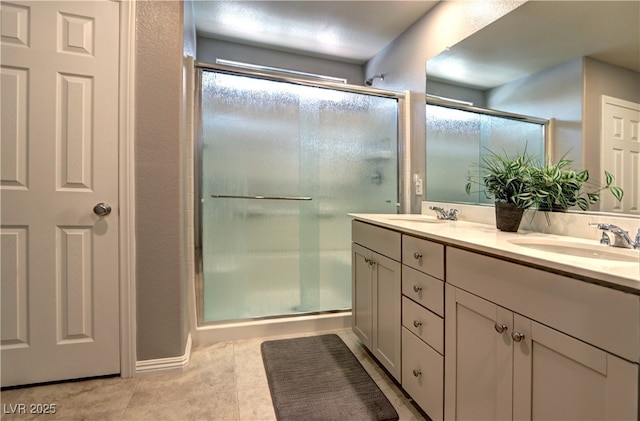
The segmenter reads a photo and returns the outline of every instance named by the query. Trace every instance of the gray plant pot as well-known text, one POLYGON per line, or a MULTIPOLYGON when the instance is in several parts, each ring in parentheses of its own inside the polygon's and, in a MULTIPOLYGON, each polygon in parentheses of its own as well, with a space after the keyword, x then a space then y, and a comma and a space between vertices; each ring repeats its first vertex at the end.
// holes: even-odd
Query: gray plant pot
POLYGON ((519 209, 512 203, 508 203, 496 202, 495 204, 496 226, 499 230, 507 232, 517 232, 525 209, 519 209))

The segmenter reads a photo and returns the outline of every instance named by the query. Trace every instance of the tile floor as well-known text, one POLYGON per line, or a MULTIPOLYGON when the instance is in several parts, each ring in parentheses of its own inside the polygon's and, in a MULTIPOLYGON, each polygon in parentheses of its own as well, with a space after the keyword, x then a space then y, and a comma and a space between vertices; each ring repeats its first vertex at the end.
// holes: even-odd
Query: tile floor
MULTIPOLYGON (((125 379, 115 377, 46 385, 28 388, 3 390, 0 394, 2 405, 2 420, 16 420, 25 421, 30 419, 49 420, 89 420, 93 421, 112 420, 235 420, 243 421, 262 420, 275 420, 275 416, 260 353, 261 342, 275 338, 256 338, 195 347, 192 351, 190 364, 183 372, 125 379), (56 404, 56 414, 36 416, 27 414, 10 414, 12 405, 21 404, 56 404)), ((372 358, 349 329, 330 332, 338 334, 349 347, 394 406, 401 420, 421 420, 425 419, 372 358)))

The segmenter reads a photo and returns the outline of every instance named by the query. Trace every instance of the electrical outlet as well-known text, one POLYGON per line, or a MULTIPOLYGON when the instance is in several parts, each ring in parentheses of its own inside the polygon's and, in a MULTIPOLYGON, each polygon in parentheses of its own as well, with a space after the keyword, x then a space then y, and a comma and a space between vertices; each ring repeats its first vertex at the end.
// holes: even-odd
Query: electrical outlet
POLYGON ((422 195, 423 193, 423 182, 421 178, 417 177, 415 177, 415 194, 418 195, 422 195))

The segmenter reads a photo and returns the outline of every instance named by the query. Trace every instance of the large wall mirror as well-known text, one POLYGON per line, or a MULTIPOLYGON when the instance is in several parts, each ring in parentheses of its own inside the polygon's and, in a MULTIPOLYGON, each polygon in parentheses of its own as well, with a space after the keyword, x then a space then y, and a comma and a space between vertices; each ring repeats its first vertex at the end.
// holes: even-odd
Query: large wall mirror
MULTIPOLYGON (((514 151, 526 145, 529 151, 540 155, 541 159, 556 161, 564 156, 571 158, 576 169, 588 169, 593 181, 600 182, 605 169, 615 174, 625 191, 625 208, 612 209, 624 213, 638 213, 640 194, 637 125, 640 104, 640 1, 529 1, 493 23, 427 61, 426 67, 427 117, 426 140, 426 198, 430 201, 477 203, 487 202, 482 197, 465 195, 464 187, 469 169, 487 149, 514 151), (615 106, 631 109, 636 122, 627 132, 636 130, 635 146, 616 155, 602 138, 607 136, 610 101, 615 106), (520 125, 519 117, 550 124, 546 129, 520 125), (469 115, 459 114, 467 108, 479 116, 474 122, 469 115), (464 131, 474 131, 478 138, 461 138, 464 131), (492 122, 486 119, 493 113, 506 115, 492 122), (440 120, 459 123, 442 125, 440 120), (445 102, 446 110, 438 105, 445 102)), ((615 201, 604 194, 601 201, 593 210, 611 211, 615 201)))

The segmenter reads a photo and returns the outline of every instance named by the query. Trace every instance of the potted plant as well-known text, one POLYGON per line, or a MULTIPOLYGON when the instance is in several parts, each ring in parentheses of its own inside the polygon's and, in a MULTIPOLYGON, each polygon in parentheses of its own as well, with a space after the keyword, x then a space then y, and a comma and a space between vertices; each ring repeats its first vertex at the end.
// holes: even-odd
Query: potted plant
POLYGON ((506 154, 500 155, 490 151, 489 154, 482 156, 479 166, 482 181, 478 182, 473 176, 468 175, 465 190, 470 195, 472 183, 477 183, 484 187, 483 191, 487 198, 493 197, 495 201, 496 223, 497 228, 503 231, 513 232, 517 231, 525 209, 531 207, 534 203, 531 191, 531 170, 534 165, 534 159, 525 153, 512 157, 506 154))
POLYGON ((619 202, 623 196, 623 190, 613 185, 615 178, 611 173, 605 171, 605 185, 596 185, 588 182, 589 178, 588 170, 577 171, 567 168, 573 161, 563 157, 557 163, 533 167, 531 171, 531 189, 532 199, 538 211, 564 211, 576 205, 583 210, 588 210, 590 204, 595 204, 600 198, 600 192, 607 189, 619 202), (588 191, 584 189, 589 185, 593 188, 588 191))

